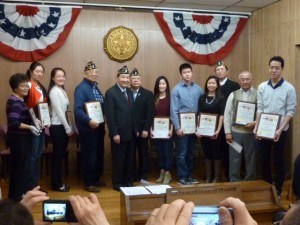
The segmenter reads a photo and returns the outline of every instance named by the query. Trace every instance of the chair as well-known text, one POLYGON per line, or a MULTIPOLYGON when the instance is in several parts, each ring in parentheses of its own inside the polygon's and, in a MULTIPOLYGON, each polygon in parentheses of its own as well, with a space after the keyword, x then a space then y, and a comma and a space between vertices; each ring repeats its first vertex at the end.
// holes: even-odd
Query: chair
POLYGON ((8 145, 7 136, 7 125, 5 124, 1 124, 0 127, 0 134, 5 145, 5 148, 1 150, 0 151, 1 159, 2 163, 1 170, 1 176, 3 179, 9 174, 10 164, 10 153, 11 155, 10 149, 8 145))

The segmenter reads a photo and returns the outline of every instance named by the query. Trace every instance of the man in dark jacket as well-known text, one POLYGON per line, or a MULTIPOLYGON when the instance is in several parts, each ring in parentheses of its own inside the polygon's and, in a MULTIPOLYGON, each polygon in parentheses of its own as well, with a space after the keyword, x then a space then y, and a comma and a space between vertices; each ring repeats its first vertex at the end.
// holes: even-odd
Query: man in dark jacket
POLYGON ((80 149, 82 157, 83 179, 84 185, 84 189, 90 192, 99 192, 100 190, 99 186, 101 185, 100 181, 100 177, 103 173, 104 144, 105 128, 104 120, 98 121, 90 117, 90 116, 86 111, 85 105, 89 102, 96 101, 100 102, 101 108, 101 112, 103 112, 104 104, 104 98, 98 86, 98 70, 93 62, 88 62, 85 67, 84 72, 84 78, 80 84, 76 88, 74 94, 74 113, 76 125, 79 133, 80 149))
POLYGON ((112 182, 114 190, 120 191, 120 187, 128 187, 132 186, 131 181, 132 168, 134 147, 134 129, 132 110, 133 99, 132 92, 128 89, 129 81, 129 73, 128 68, 125 66, 119 70, 117 74, 117 81, 115 85, 108 89, 105 95, 106 102, 105 109, 105 114, 107 123, 109 130, 109 135, 111 139, 111 149, 112 171, 112 182))
POLYGON ((135 139, 135 149, 138 153, 138 170, 137 167, 136 158, 134 153, 134 161, 133 180, 141 180, 139 179, 147 180, 148 176, 149 160, 148 156, 149 146, 149 136, 150 128, 152 124, 154 113, 154 106, 153 93, 150 91, 142 87, 141 75, 136 68, 130 73, 130 84, 133 95, 134 102, 133 105, 134 125, 135 139))

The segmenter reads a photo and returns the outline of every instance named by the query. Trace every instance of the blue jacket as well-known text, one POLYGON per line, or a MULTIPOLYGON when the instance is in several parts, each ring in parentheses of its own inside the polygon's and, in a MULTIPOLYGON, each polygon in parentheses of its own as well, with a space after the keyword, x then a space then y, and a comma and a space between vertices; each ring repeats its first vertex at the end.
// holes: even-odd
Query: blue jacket
MULTIPOLYGON (((89 123, 91 119, 87 114, 85 110, 85 102, 94 101, 96 101, 93 91, 93 82, 89 81, 85 77, 80 84, 75 88, 74 97, 74 114, 76 126, 78 130, 83 131, 92 131, 94 130, 90 128, 89 123)), ((99 92, 103 99, 103 103, 101 103, 103 115, 104 115, 104 97, 101 92, 99 88, 97 86, 97 89, 99 92)))

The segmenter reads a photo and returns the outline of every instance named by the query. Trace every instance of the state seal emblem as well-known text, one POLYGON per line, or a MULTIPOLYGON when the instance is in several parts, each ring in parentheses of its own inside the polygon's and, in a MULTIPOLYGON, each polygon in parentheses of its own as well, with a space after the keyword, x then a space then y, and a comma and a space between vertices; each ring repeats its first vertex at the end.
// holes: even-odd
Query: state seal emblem
POLYGON ((122 62, 131 60, 137 52, 138 50, 138 39, 133 30, 129 28, 127 28, 123 26, 120 26, 110 29, 104 38, 104 50, 110 59, 111 59, 118 62, 122 62))

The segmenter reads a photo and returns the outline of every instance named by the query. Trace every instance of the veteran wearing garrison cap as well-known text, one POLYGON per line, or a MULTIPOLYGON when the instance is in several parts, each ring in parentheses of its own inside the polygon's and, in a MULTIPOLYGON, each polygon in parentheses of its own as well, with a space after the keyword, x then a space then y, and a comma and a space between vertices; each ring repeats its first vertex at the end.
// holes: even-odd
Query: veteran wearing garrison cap
POLYGON ((111 139, 111 149, 112 171, 112 182, 114 190, 120 191, 120 187, 128 187, 132 186, 131 179, 134 148, 134 144, 135 140, 134 135, 134 128, 132 108, 133 104, 133 97, 132 92, 129 88, 129 83, 130 75, 127 66, 124 66, 118 70, 116 78, 116 84, 107 90, 105 97, 105 112, 106 120, 109 130, 109 135, 111 139))
MULTIPOLYGON (((228 78, 228 66, 222 61, 218 61, 215 66, 214 70, 216 74, 219 79, 220 87, 220 91, 225 98, 226 102, 229 96, 232 92, 237 90, 240 89, 240 85, 236 82, 229 79, 228 78)), ((220 133, 222 141, 223 151, 223 160, 225 169, 225 173, 227 181, 229 181, 229 147, 226 141, 224 129, 223 127, 220 133)))
POLYGON ((149 147, 148 143, 150 128, 151 127, 154 115, 154 106, 153 93, 150 91, 142 87, 142 77, 138 69, 134 68, 130 74, 130 87, 133 94, 133 100, 134 98, 133 107, 135 139, 135 154, 137 150, 138 156, 138 167, 137 169, 136 157, 134 157, 134 168, 132 178, 134 181, 138 181, 142 179, 147 181, 148 175, 149 162, 148 155, 149 147))
POLYGON ((76 125, 79 133, 80 149, 82 157, 83 179, 84 189, 90 192, 100 192, 100 186, 105 185, 103 178, 104 141, 105 131, 105 127, 104 123, 99 123, 89 117, 85 110, 85 103, 93 101, 99 101, 103 111, 104 107, 104 97, 98 87, 98 79, 99 77, 98 70, 94 62, 89 61, 84 68, 84 77, 82 81, 76 88, 74 94, 74 113, 76 125))

